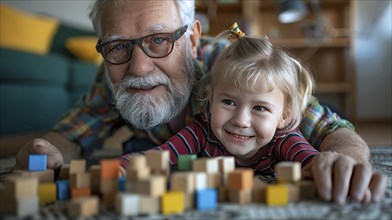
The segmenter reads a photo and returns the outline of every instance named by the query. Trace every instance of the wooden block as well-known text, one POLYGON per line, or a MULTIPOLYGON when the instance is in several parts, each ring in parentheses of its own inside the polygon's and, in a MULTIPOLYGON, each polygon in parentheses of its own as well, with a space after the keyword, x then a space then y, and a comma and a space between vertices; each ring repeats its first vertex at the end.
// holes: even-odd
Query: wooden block
POLYGON ((116 213, 122 216, 137 216, 139 213, 139 209, 140 199, 138 194, 124 193, 117 193, 115 203, 115 209, 116 213))
POLYGON ((40 183, 47 183, 54 182, 54 170, 48 169, 49 170, 41 171, 30 172, 30 176, 38 178, 40 183))
POLYGON ((183 192, 184 198, 184 209, 187 210, 191 210, 195 208, 195 194, 193 193, 187 193, 183 192))
POLYGON ((288 186, 285 184, 268 184, 266 188, 266 201, 267 205, 272 206, 280 206, 287 205, 289 196, 288 193, 288 186))
POLYGON ((22 199, 24 198, 36 196, 38 195, 38 178, 34 177, 26 176, 12 176, 5 178, 4 187, 5 196, 8 198, 22 199))
POLYGON ((207 173, 207 188, 217 188, 222 185, 223 185, 222 182, 222 175, 219 173, 207 173))
POLYGON ((45 154, 40 155, 34 154, 30 154, 28 160, 28 170, 31 171, 44 171, 46 170, 47 162, 47 155, 45 154))
POLYGON ((27 197, 16 199, 15 198, 7 199, 5 203, 3 204, 4 206, 4 213, 15 216, 19 218, 21 218, 37 214, 39 211, 39 200, 38 196, 34 196, 30 197, 27 197))
POLYGON ((43 183, 38 186, 38 188, 39 204, 42 205, 52 203, 56 201, 57 199, 57 187, 55 183, 43 183))
POLYGON ((145 153, 148 165, 151 169, 152 173, 154 172, 152 171, 159 171, 170 170, 170 152, 166 150, 165 151, 151 150, 145 153))
POLYGON ((151 176, 151 177, 140 180, 138 184, 137 185, 137 191, 138 193, 143 195, 155 197, 159 197, 160 196, 166 192, 166 177, 164 176, 151 176))
POLYGON ((195 204, 195 208, 198 210, 209 210, 216 209, 218 205, 218 195, 217 190, 212 188, 207 188, 209 189, 200 190, 196 191, 195 194, 195 200, 196 200, 195 204))
POLYGON ((248 188, 246 189, 238 190, 234 189, 230 189, 228 190, 229 198, 229 202, 234 203, 244 204, 248 204, 252 203, 252 194, 253 190, 252 188, 248 188))
POLYGON ((106 206, 108 208, 113 208, 115 204, 116 194, 118 193, 103 193, 102 196, 102 200, 101 200, 104 206, 106 206))
POLYGON ((91 196, 91 189, 89 188, 74 188, 72 189, 71 190, 71 198, 74 199, 82 197, 87 197, 91 196))
POLYGON ((68 180, 69 178, 70 168, 70 164, 65 164, 61 166, 59 175, 58 179, 63 180, 68 180))
POLYGON ((229 202, 229 195, 228 191, 229 192, 227 187, 225 186, 221 186, 219 187, 218 188, 218 201, 223 203, 224 202, 229 202))
POLYGON ((298 162, 284 161, 276 164, 274 168, 277 176, 278 182, 284 183, 291 182, 296 182, 300 180, 301 178, 301 164, 298 162))
POLYGON ((137 169, 133 169, 127 168, 126 173, 127 171, 127 180, 131 182, 137 181, 144 178, 148 178, 151 174, 151 170, 150 168, 145 166, 137 169))
POLYGON ((193 171, 198 172, 205 172, 209 174, 210 173, 218 173, 219 171, 219 164, 217 159, 215 158, 199 158, 195 160, 193 160, 193 171))
POLYGON ((90 188, 90 173, 73 173, 75 174, 70 174, 70 187, 71 189, 78 188, 90 188))
POLYGON ((297 184, 293 183, 286 183, 286 184, 288 188, 288 202, 296 202, 300 200, 299 186, 297 184))
POLYGON ((90 178, 90 185, 91 191, 93 195, 99 195, 100 193, 101 178, 100 177, 100 166, 98 165, 94 165, 89 168, 90 178))
POLYGON ((178 160, 178 170, 183 171, 192 171, 193 169, 193 161, 197 159, 197 155, 195 154, 190 154, 188 155, 179 155, 178 160))
POLYGON ((136 182, 126 182, 126 192, 133 193, 138 193, 138 185, 140 182, 138 181, 134 181, 136 182))
POLYGON ((161 197, 161 210, 162 214, 166 215, 171 214, 176 214, 184 212, 184 197, 183 192, 165 192, 161 197))
POLYGON ((215 158, 218 160, 219 170, 220 173, 228 173, 235 170, 235 161, 234 157, 230 156, 220 156, 215 158))
POLYGON ((100 193, 117 193, 118 191, 117 179, 105 179, 100 181, 100 193))
POLYGON ((108 179, 117 179, 119 175, 120 169, 120 161, 117 159, 106 159, 100 161, 100 176, 101 180, 108 179))
POLYGON ((130 169, 135 170, 143 168, 148 167, 147 163, 147 159, 145 155, 133 155, 128 157, 128 167, 125 169, 130 169))
POLYGON ((264 182, 259 178, 258 177, 254 177, 253 197, 253 202, 256 203, 265 203, 266 201, 265 195, 265 191, 266 187, 268 184, 264 182))
POLYGON ((311 200, 317 198, 317 191, 316 187, 315 182, 307 180, 300 180, 296 185, 298 186, 299 192, 299 196, 300 200, 311 200))
POLYGON ((87 197, 82 197, 75 199, 71 200, 68 204, 68 217, 75 218, 81 217, 86 218, 91 217, 98 214, 99 212, 99 198, 96 196, 91 196, 87 197))
POLYGON ((252 169, 248 168, 238 168, 233 171, 229 172, 228 177, 228 189, 237 190, 242 190, 249 189, 253 188, 254 174, 252 169))
POLYGON ((139 213, 143 215, 148 214, 158 214, 160 211, 160 197, 151 197, 147 196, 139 195, 139 213))
POLYGON ((70 185, 69 180, 58 180, 56 181, 57 189, 57 200, 69 200, 71 196, 70 189, 70 185))
POLYGON ((207 174, 203 172, 193 172, 194 178, 195 183, 194 184, 195 190, 202 190, 207 188, 207 174))
POLYGON ((69 170, 69 174, 80 173, 85 173, 86 171, 86 160, 71 160, 70 163, 69 170))
POLYGON ((172 174, 170 184, 171 182, 171 191, 180 191, 186 193, 194 193, 195 189, 195 185, 194 174, 191 172, 176 172, 172 174))

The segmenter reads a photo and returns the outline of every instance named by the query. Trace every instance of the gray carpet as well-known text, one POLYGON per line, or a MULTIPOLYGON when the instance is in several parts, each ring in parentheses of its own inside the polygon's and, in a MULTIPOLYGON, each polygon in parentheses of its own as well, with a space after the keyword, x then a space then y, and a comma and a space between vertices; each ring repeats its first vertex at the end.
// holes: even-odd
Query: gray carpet
MULTIPOLYGON (((380 203, 364 204, 350 202, 345 205, 339 205, 318 200, 308 201, 303 201, 296 203, 291 203, 286 206, 276 207, 271 207, 261 204, 244 205, 232 204, 220 204, 216 210, 210 211, 188 211, 179 215, 163 216, 159 215, 141 216, 133 218, 126 218, 117 216, 114 212, 101 206, 100 215, 89 219, 226 219, 297 219, 378 219, 392 220, 392 147, 371 147, 373 167, 375 171, 380 172, 388 176, 388 187, 385 197, 380 203)), ((55 203, 57 204, 42 207, 38 214, 26 219, 67 219, 66 212, 66 203, 62 202, 55 203)), ((14 162, 14 158, 3 158, 0 161, 2 175, 7 173, 14 162)), ((17 219, 9 216, 2 216, 6 219, 17 219)))

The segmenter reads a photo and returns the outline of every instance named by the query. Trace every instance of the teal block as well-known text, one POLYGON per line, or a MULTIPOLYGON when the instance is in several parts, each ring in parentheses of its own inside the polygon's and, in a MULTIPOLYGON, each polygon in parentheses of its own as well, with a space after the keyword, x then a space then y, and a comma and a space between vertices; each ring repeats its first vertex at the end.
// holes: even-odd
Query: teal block
POLYGON ((180 155, 178 158, 178 170, 185 171, 191 171, 192 169, 192 162, 197 159, 197 155, 196 154, 192 154, 190 155, 180 155))

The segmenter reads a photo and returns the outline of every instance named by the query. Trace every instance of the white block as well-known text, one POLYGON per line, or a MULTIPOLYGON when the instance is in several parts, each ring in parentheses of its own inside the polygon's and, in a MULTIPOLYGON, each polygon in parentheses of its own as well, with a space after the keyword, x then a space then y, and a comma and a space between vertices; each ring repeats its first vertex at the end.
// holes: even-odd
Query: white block
POLYGON ((116 197, 115 203, 115 207, 116 213, 117 213, 122 216, 137 216, 139 213, 139 195, 135 194, 127 193, 118 193, 116 197))
POLYGON ((194 183, 195 190, 202 190, 207 188, 207 177, 206 173, 202 172, 194 172, 194 176, 195 184, 194 183))

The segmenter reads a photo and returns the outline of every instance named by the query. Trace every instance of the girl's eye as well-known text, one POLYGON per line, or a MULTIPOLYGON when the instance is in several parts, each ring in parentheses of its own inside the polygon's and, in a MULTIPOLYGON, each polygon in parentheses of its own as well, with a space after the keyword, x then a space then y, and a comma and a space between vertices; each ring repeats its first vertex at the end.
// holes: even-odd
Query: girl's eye
POLYGON ((235 106, 235 105, 234 101, 228 99, 224 99, 223 101, 222 99, 222 103, 223 103, 230 106, 235 106))
POLYGON ((253 108, 257 111, 258 111, 262 112, 268 110, 264 107, 262 106, 256 106, 253 108))

